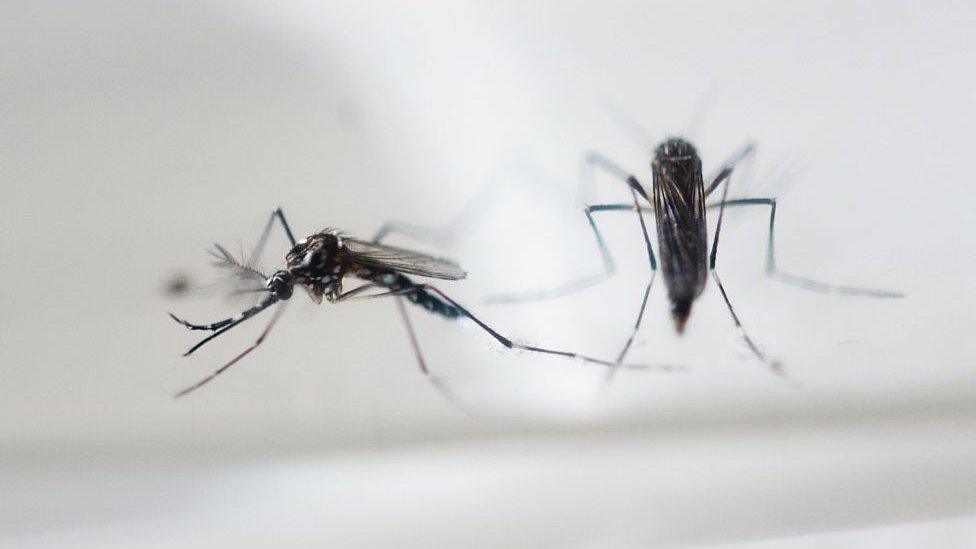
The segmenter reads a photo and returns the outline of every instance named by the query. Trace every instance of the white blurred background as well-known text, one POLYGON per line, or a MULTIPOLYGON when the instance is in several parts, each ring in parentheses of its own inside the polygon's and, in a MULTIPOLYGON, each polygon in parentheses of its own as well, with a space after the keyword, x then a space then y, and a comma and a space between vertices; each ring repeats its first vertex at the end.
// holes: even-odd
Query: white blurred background
MULTIPOLYGON (((976 11, 970 3, 576 2, 7 2, 0 18, 0 258, 0 544, 13 547, 331 546, 350 547, 629 547, 737 543, 736 547, 973 546, 976 542, 976 387, 972 272, 976 198, 970 175, 976 114, 976 11), (671 328, 663 284, 657 285, 631 361, 687 367, 686 373, 624 372, 607 388, 599 367, 506 351, 470 324, 412 314, 440 391, 419 373, 393 303, 382 300, 316 307, 300 291, 266 344, 205 389, 178 401, 170 397, 246 347, 262 329, 258 318, 187 359, 178 355, 198 339, 167 319, 168 309, 205 322, 237 311, 223 300, 168 299, 162 287, 177 272, 208 280, 206 247, 216 240, 235 250, 253 245, 272 207, 281 204, 299 234, 332 225, 366 238, 388 220, 448 227, 476 201, 486 206, 443 247, 397 241, 458 259, 472 275, 464 282, 439 284, 513 339, 612 358, 626 337, 649 273, 634 218, 607 215, 603 226, 620 271, 612 280, 569 298, 511 308, 480 303, 488 293, 540 288, 600 270, 600 260, 580 210, 585 202, 628 200, 620 184, 603 178, 589 195, 578 192, 579 161, 585 150, 597 149, 648 181, 649 144, 675 132, 693 138, 708 170, 749 139, 759 142, 754 181, 735 180, 778 195, 777 245, 783 269, 836 282, 902 290, 906 300, 824 297, 763 278, 766 213, 729 216, 718 264, 742 319, 767 352, 783 361, 797 386, 783 383, 744 351, 714 286, 702 296, 682 339, 671 328)), ((280 266, 286 241, 276 234, 264 264, 280 266)))

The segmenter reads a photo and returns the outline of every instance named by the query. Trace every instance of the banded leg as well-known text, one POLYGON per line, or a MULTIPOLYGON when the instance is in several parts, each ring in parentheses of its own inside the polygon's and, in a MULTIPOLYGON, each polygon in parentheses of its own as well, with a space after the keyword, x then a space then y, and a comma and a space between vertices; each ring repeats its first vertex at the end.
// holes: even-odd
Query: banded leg
POLYGON ((278 308, 265 328, 253 344, 228 362, 216 370, 211 374, 193 385, 182 390, 175 394, 173 398, 179 398, 205 385, 224 372, 262 344, 279 319, 284 310, 284 304, 278 308))
POLYGON ((769 359, 758 347, 749 335, 738 316, 729 298, 726 290, 716 270, 717 253, 718 247, 730 183, 728 175, 726 175, 722 199, 719 205, 719 212, 709 262, 709 268, 719 289, 740 336, 745 342, 754 355, 763 363, 767 365, 775 374, 784 377, 782 365, 779 361, 769 359))
POLYGON ((208 324, 193 324, 177 316, 172 313, 168 313, 173 320, 181 324, 191 330, 204 330, 214 332, 206 337, 186 351, 183 356, 188 356, 201 347, 210 341, 236 326, 266 309, 280 300, 272 294, 256 305, 235 316, 223 320, 208 324))
POLYGON ((724 201, 706 206, 710 209, 719 207, 756 206, 769 206, 770 210, 767 243, 766 264, 765 268, 767 276, 788 284, 808 290, 826 294, 858 295, 882 298, 900 298, 905 297, 903 293, 887 290, 832 284, 784 272, 777 267, 775 256, 774 239, 774 230, 776 215, 777 202, 775 198, 741 198, 724 201))
MULTIPOLYGON (((215 245, 216 251, 211 253, 221 262, 236 266, 249 275, 264 278, 263 274, 249 264, 259 259, 265 245, 275 219, 279 220, 292 246, 296 243, 293 233, 280 207, 276 207, 270 216, 250 257, 238 262, 226 249, 219 245, 215 245)), ((202 330, 214 332, 186 351, 183 356, 188 356, 207 343, 250 318, 258 314, 279 301, 277 297, 270 295, 256 305, 233 317, 208 324, 193 324, 169 312, 171 318, 191 330, 202 330)), ((262 343, 281 315, 284 307, 280 307, 254 344, 209 376, 196 384, 176 394, 175 397, 180 397, 193 391, 215 378, 255 349, 262 343)))
POLYGON ((481 320, 468 310, 435 286, 426 283, 422 284, 416 284, 410 287, 366 296, 360 296, 355 299, 363 299, 385 297, 396 297, 423 291, 435 293, 448 304, 456 309, 462 315, 470 319, 493 338, 507 348, 560 356, 576 359, 606 366, 615 366, 614 362, 591 357, 577 353, 551 349, 517 343, 506 337, 481 320))

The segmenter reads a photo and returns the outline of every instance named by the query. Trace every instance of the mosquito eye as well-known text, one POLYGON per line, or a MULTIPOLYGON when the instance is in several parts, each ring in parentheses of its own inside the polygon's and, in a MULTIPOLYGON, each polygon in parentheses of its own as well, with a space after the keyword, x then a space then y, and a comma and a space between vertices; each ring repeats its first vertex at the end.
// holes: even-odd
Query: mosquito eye
POLYGON ((267 285, 268 289, 276 295, 280 300, 287 300, 292 296, 294 283, 294 277, 289 273, 285 271, 281 271, 274 274, 268 282, 267 285))
POLYGON ((290 298, 294 288, 290 285, 282 283, 277 286, 274 291, 277 296, 282 300, 286 300, 290 298))

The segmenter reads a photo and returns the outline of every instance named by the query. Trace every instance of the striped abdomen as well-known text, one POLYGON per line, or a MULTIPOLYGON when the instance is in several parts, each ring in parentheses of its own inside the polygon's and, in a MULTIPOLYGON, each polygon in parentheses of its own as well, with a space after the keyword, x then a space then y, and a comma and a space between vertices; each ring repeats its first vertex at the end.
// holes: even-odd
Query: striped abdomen
POLYGON ((702 292, 707 281, 708 265, 708 250, 704 201, 705 195, 700 160, 693 146, 683 139, 674 138, 666 141, 657 148, 652 166, 653 176, 653 198, 662 272, 672 306, 672 313, 678 333, 682 332, 693 303, 702 292))
POLYGON ((454 320, 462 315, 459 309, 427 291, 406 276, 391 270, 371 271, 367 270, 356 274, 361 278, 366 279, 393 291, 414 290, 403 293, 403 297, 433 313, 454 320))

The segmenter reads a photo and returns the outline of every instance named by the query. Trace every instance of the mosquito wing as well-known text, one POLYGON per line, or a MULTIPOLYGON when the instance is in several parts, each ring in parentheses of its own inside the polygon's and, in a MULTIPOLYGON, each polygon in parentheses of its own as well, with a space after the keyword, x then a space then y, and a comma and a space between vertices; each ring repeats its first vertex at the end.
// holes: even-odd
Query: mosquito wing
POLYGON ((465 278, 466 274, 459 265, 452 261, 423 254, 405 249, 349 238, 342 238, 343 245, 351 260, 361 263, 378 267, 383 267, 409 274, 439 279, 454 280, 465 278))

